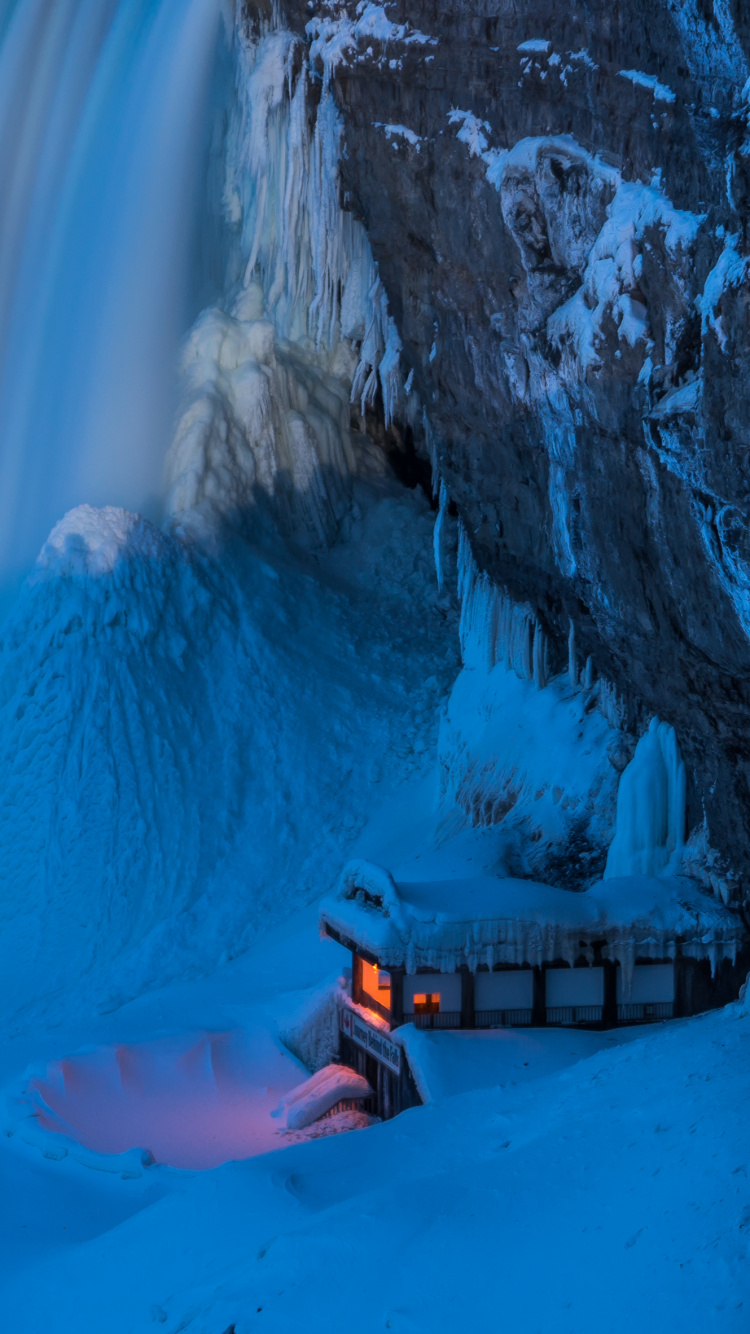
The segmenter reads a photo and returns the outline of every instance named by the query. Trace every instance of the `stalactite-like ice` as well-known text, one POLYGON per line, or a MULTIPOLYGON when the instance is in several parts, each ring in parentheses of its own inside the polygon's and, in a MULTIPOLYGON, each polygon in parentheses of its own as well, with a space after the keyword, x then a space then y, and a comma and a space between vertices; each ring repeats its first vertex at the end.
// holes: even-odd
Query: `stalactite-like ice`
POLYGON ((316 103, 298 38, 279 30, 256 41, 237 29, 237 110, 228 135, 225 211, 235 230, 234 291, 223 309, 204 312, 187 342, 183 381, 184 409, 168 461, 169 511, 182 530, 202 531, 228 516, 245 516, 264 497, 285 529, 320 546, 332 541, 349 499, 350 479, 359 466, 350 437, 350 402, 363 415, 381 393, 386 426, 395 419, 401 399, 400 342, 362 224, 340 207, 339 163, 343 125, 327 83, 316 103))
POLYGON ((609 852, 605 876, 610 878, 634 875, 659 875, 665 872, 684 844, 685 828, 685 766, 681 759, 674 729, 655 717, 638 744, 632 760, 622 774, 618 791, 616 830, 609 852))
POLYGON ((533 680, 546 657, 543 632, 530 608, 513 602, 485 573, 478 571, 465 528, 461 525, 459 531, 458 568, 458 589, 461 606, 459 630, 463 662, 468 667, 480 667, 489 672, 499 662, 505 663, 522 680, 533 680))

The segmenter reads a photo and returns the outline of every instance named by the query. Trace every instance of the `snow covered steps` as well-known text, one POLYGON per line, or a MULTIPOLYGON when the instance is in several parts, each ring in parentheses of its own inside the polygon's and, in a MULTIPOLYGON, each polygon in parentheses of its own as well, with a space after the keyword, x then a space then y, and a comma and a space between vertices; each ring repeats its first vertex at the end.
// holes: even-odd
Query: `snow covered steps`
POLYGON ((276 1117, 285 1116, 287 1130, 297 1130, 307 1127, 322 1117, 347 1108, 346 1104, 357 1103, 374 1096, 373 1090, 366 1078, 350 1068, 339 1064, 329 1064, 285 1095, 272 1115, 276 1117))

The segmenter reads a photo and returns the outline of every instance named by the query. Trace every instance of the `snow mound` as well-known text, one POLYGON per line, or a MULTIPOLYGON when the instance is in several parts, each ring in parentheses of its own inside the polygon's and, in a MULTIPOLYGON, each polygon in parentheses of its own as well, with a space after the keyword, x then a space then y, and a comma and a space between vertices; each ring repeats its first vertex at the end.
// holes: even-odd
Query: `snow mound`
POLYGON ((54 576, 97 576, 113 573, 118 562, 132 556, 154 560, 163 558, 165 546, 163 535, 142 517, 112 506, 98 509, 88 505, 82 505, 70 511, 53 528, 38 557, 37 571, 54 576))

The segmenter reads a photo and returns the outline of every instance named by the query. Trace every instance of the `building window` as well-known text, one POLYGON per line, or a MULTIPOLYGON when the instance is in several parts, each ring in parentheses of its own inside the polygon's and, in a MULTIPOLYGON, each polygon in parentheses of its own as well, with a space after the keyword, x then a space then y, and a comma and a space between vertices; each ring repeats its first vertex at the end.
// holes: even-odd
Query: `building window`
POLYGON ((376 965, 360 958, 360 979, 361 991, 360 1002, 373 1009, 383 1017, 387 1018, 390 1012, 391 994, 391 981, 389 972, 381 969, 376 965))
POLYGON ((418 993, 414 995, 414 1014, 436 1014, 440 1012, 440 993, 418 993))

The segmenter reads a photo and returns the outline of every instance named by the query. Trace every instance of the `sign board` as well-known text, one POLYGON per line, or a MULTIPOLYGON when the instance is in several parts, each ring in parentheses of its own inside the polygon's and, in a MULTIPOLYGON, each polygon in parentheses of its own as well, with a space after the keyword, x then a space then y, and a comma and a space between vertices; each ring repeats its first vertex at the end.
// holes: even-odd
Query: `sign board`
POLYGON ((340 1021, 341 1031, 363 1049, 397 1075, 401 1073, 401 1047, 391 1042, 387 1034, 365 1022, 356 1012, 347 1007, 342 1007, 340 1021))

